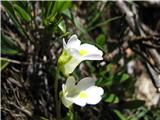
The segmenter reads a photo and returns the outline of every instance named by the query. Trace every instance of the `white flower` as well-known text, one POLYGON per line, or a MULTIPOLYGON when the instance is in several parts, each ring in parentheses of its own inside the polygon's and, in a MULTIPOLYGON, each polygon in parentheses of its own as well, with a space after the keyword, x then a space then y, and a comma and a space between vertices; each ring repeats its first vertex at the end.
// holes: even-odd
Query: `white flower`
POLYGON ((103 52, 96 47, 96 46, 90 44, 84 43, 85 44, 81 44, 81 42, 77 37, 76 35, 72 35, 68 41, 66 45, 66 43, 64 39, 63 40, 63 50, 62 54, 59 59, 58 61, 58 65, 59 65, 61 71, 66 75, 68 75, 74 71, 74 70, 80 63, 81 62, 85 60, 102 60, 103 58, 102 59, 103 52))
POLYGON ((84 106, 87 104, 95 105, 95 104, 99 103, 102 98, 102 96, 104 92, 102 88, 97 86, 95 86, 95 82, 97 82, 90 77, 87 77, 79 81, 77 85, 76 84, 74 77, 69 77, 66 82, 67 83, 62 85, 62 90, 61 95, 62 103, 68 108, 74 103, 78 105, 83 107, 84 106))

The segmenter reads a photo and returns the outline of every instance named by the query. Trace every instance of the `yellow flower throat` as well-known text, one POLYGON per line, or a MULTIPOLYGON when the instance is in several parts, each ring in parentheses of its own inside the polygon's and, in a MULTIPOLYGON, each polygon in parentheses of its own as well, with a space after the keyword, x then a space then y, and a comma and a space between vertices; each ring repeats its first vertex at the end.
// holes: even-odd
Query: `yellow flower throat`
POLYGON ((80 91, 79 97, 82 98, 87 98, 88 96, 86 92, 82 91, 81 93, 80 91))
POLYGON ((79 52, 81 56, 83 56, 87 54, 87 51, 82 49, 79 51, 79 52))

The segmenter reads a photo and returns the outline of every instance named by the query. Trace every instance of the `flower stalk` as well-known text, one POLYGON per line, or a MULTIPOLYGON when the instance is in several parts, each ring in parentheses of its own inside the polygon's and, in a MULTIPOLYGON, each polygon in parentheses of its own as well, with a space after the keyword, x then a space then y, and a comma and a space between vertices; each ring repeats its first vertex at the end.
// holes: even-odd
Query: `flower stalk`
POLYGON ((61 118, 61 103, 59 99, 58 86, 59 72, 59 68, 57 68, 56 71, 55 79, 54 84, 54 90, 55 96, 54 94, 55 98, 55 102, 56 110, 56 114, 57 120, 60 120, 61 118))

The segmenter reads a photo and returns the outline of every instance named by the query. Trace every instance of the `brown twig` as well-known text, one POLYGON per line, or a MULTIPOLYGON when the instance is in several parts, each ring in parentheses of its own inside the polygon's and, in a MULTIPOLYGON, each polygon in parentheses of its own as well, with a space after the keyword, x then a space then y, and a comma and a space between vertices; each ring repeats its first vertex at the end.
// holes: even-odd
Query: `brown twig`
POLYGON ((30 117, 32 116, 32 113, 24 108, 23 106, 20 107, 15 104, 15 103, 8 101, 8 104, 14 107, 19 110, 25 114, 30 117))
POLYGON ((9 62, 17 64, 26 64, 27 65, 32 63, 18 61, 16 60, 6 58, 0 57, 0 60, 8 61, 9 62))
MULTIPOLYGON (((155 35, 155 32, 154 32, 141 22, 138 16, 138 14, 135 4, 132 4, 132 10, 126 5, 128 4, 123 1, 119 1, 118 0, 117 5, 120 9, 122 13, 126 14, 126 21, 128 24, 130 28, 133 32, 136 35, 146 37, 146 34, 144 33, 149 32, 147 33, 153 36, 155 35)), ((154 56, 153 61, 154 59, 154 61, 157 66, 151 65, 158 68, 160 68, 160 58, 158 52, 154 49, 155 50, 149 49, 145 49, 145 51, 142 50, 144 49, 141 49, 142 51, 139 52, 145 53, 145 52, 149 52, 152 57, 154 56)), ((158 83, 159 83, 160 80, 159 77, 157 73, 153 67, 152 66, 152 70, 150 65, 149 67, 147 64, 148 71, 152 76, 151 77, 155 84, 155 87, 158 88, 160 87, 158 83)), ((147 39, 150 40, 154 40, 153 38, 151 39, 147 39)), ((142 47, 140 44, 139 47, 142 47)), ((156 42, 160 43, 157 41, 156 41, 156 42)), ((148 64, 150 63, 146 63, 148 64)))

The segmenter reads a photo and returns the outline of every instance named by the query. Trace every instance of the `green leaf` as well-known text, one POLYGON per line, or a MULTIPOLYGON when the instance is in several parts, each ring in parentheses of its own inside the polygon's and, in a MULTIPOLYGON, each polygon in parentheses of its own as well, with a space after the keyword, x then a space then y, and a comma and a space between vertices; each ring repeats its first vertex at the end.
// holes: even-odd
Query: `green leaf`
POLYGON ((18 53, 19 53, 20 50, 17 45, 10 37, 6 36, 2 33, 1 38, 2 36, 1 40, 2 38, 1 43, 1 53, 4 54, 10 55, 14 55, 18 53))
POLYGON ((101 34, 96 38, 96 42, 101 49, 103 49, 103 48, 105 44, 105 35, 101 34))
POLYGON ((71 6, 72 2, 73 1, 55 1, 53 5, 53 2, 49 3, 49 7, 47 12, 47 16, 45 20, 44 21, 45 25, 48 25, 50 21, 51 22, 54 22, 55 18, 56 17, 58 13, 60 13, 64 11, 71 6))
POLYGON ((71 14, 69 10, 70 9, 67 9, 62 12, 62 13, 70 19, 72 19, 71 14))
POLYGON ((113 77, 112 75, 108 77, 105 81, 104 87, 105 86, 112 86, 113 85, 113 81, 114 75, 113 77))
POLYGON ((21 19, 25 20, 27 22, 31 21, 31 18, 29 14, 22 8, 17 4, 14 4, 13 6, 16 11, 17 14, 20 18, 21 16, 21 19))
POLYGON ((66 28, 64 20, 62 20, 58 25, 58 26, 64 34, 65 32, 66 34, 66 28))
POLYGON ((2 4, 6 10, 8 14, 17 28, 21 33, 22 35, 26 36, 25 30, 23 28, 19 22, 15 15, 14 10, 11 4, 7 1, 2 1, 2 4))
POLYGON ((88 25, 88 27, 93 26, 94 23, 98 20, 99 20, 102 13, 100 12, 96 12, 96 14, 91 20, 88 25))
POLYGON ((54 2, 52 1, 48 1, 48 7, 47 11, 46 16, 49 16, 51 13, 54 6, 54 2))
POLYGON ((88 32, 98 27, 104 26, 105 25, 115 20, 122 18, 122 16, 116 16, 118 17, 114 17, 107 20, 101 23, 99 23, 92 27, 88 28, 87 32, 88 30, 88 32))
POLYGON ((129 75, 125 73, 121 76, 120 82, 123 82, 129 78, 129 75))
POLYGON ((61 12, 65 10, 71 6, 72 1, 68 0, 70 1, 56 1, 54 5, 54 10, 53 8, 52 14, 57 12, 61 12))
POLYGON ((115 94, 107 94, 104 99, 105 99, 105 102, 112 103, 118 103, 119 101, 118 95, 117 97, 115 94))
POLYGON ((113 112, 118 116, 120 120, 127 120, 127 118, 122 114, 121 113, 119 110, 114 109, 113 112))
MULTIPOLYGON (((31 5, 32 3, 27 1, 13 1, 13 4, 17 4, 19 6, 24 10, 25 10, 26 13, 29 14, 30 17, 32 17, 32 9, 31 5)), ((35 3, 33 3, 33 4, 34 4, 35 3)))
POLYGON ((107 70, 111 75, 112 73, 112 69, 113 65, 111 63, 107 65, 107 70))
POLYGON ((1 71, 9 65, 9 62, 4 60, 2 60, 0 59, 1 64, 0 65, 0 71, 1 71))
POLYGON ((74 114, 70 109, 69 112, 67 114, 66 119, 69 120, 74 120, 74 114))
POLYGON ((79 29, 82 34, 87 34, 86 28, 85 30, 83 26, 82 28, 82 26, 78 19, 74 17, 74 22, 75 26, 79 29))
POLYGON ((112 72, 112 66, 113 66, 110 62, 110 65, 109 63, 105 69, 107 70, 105 70, 98 75, 100 75, 98 80, 97 83, 99 85, 104 87, 107 86, 107 87, 112 86, 114 80, 114 76, 112 72), (106 73, 108 75, 106 78, 106 73))

